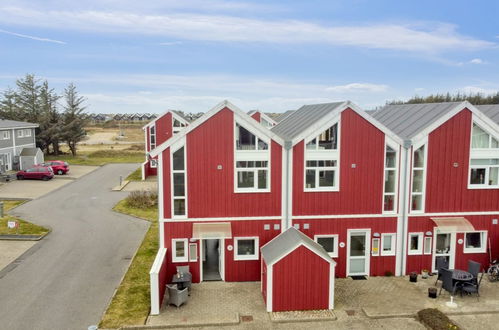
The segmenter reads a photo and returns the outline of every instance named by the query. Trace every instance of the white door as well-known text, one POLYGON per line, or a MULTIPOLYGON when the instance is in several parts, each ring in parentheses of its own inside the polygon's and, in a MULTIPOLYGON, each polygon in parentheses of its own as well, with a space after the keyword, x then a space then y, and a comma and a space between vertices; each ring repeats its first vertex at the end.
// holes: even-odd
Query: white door
POLYGON ((364 275, 369 275, 370 259, 370 229, 363 229, 361 230, 348 230, 347 255, 347 276, 364 275))
POLYGON ((442 257, 446 258, 449 263, 449 269, 455 269, 455 257, 456 237, 455 233, 443 233, 436 229, 435 232, 433 246, 432 267, 432 271, 435 272, 437 271, 436 266, 436 257, 442 257))
POLYGON ((222 281, 225 281, 225 271, 224 266, 225 262, 224 257, 224 239, 220 239, 219 242, 218 252, 219 260, 219 268, 220 276, 222 281))

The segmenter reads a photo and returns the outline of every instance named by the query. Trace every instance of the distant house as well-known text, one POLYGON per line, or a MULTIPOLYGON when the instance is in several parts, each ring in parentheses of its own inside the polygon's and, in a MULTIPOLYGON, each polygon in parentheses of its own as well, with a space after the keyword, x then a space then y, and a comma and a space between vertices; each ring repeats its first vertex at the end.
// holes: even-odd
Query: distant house
POLYGON ((277 122, 271 118, 271 117, 264 113, 258 110, 253 110, 248 112, 248 115, 254 119, 265 127, 270 129, 271 128, 277 124, 277 122))
POLYGON ((24 148, 36 148, 35 137, 35 129, 40 125, 31 123, 11 120, 0 120, 0 169, 2 172, 19 168, 19 156, 24 148))
POLYGON ((41 149, 39 148, 34 147, 30 148, 29 147, 27 148, 23 148, 19 156, 20 160, 20 168, 21 170, 25 170, 34 166, 40 164, 44 162, 44 155, 41 149))

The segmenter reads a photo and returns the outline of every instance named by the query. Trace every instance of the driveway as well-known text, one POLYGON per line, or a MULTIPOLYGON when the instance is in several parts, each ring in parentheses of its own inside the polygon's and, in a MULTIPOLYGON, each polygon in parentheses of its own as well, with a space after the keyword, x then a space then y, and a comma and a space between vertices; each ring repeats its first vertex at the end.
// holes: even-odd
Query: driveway
POLYGON ((90 325, 97 324, 122 278, 150 223, 115 213, 111 210, 112 206, 128 194, 124 192, 111 192, 111 187, 115 185, 120 175, 125 177, 137 168, 138 164, 113 164, 104 166, 81 179, 74 181, 51 193, 22 205, 15 209, 11 213, 34 223, 52 228, 52 233, 35 245, 24 255, 23 260, 0 279, 0 329, 85 329, 90 325))

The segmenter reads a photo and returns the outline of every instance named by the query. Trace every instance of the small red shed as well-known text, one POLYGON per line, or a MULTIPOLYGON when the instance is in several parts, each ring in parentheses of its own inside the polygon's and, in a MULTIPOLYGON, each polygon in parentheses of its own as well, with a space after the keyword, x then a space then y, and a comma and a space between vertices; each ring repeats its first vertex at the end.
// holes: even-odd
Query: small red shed
POLYGON ((302 310, 334 309, 334 293, 335 263, 322 246, 295 228, 291 227, 266 244, 261 248, 262 262, 262 269, 261 288, 268 312, 302 310))

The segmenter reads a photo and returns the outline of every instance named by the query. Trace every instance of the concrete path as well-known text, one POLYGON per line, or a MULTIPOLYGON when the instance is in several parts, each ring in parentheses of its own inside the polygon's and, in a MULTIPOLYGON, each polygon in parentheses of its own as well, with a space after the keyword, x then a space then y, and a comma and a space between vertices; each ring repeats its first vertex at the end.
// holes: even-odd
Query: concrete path
POLYGON ((34 223, 52 228, 51 234, 30 249, 23 261, 0 279, 0 329, 86 329, 90 325, 97 324, 127 268, 150 223, 112 212, 111 207, 128 193, 110 191, 120 175, 125 177, 137 168, 138 164, 113 164, 104 166, 88 175, 36 200, 23 204, 10 213, 34 223))
POLYGON ((1 271, 8 265, 20 256, 27 250, 37 243, 34 241, 8 241, 0 240, 0 278, 1 276, 1 271))

